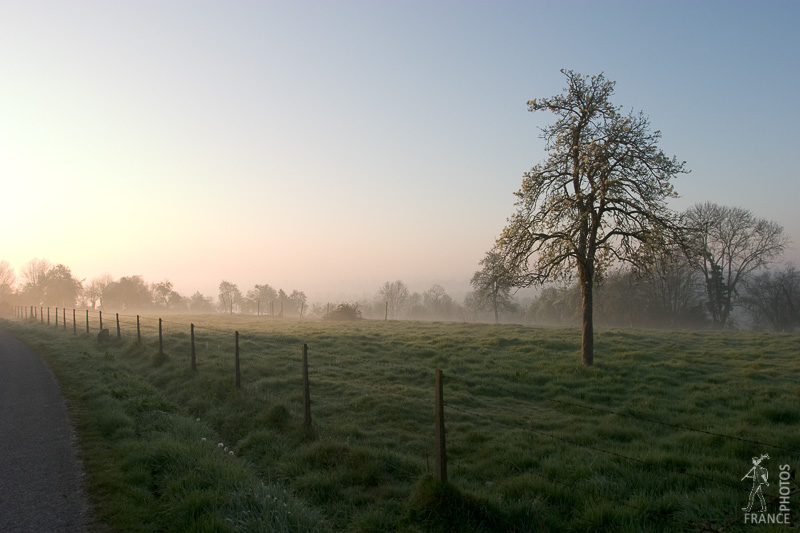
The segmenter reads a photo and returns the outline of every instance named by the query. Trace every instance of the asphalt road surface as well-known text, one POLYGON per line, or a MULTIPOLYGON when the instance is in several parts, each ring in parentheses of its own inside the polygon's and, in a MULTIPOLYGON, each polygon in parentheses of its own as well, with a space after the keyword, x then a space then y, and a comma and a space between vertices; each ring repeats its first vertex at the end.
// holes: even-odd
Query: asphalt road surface
POLYGON ((88 501, 82 488, 82 467, 76 456, 76 441, 59 387, 52 373, 36 352, 0 329, 0 533, 54 533, 59 532, 80 533, 86 531, 90 522, 88 501))

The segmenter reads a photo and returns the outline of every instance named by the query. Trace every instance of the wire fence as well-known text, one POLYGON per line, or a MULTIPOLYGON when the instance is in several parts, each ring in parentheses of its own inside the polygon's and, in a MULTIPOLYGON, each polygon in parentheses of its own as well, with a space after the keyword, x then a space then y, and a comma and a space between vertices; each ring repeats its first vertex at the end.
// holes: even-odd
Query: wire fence
MULTIPOLYGON (((314 349, 309 360, 307 344, 291 342, 303 352, 299 380, 303 393, 295 395, 302 401, 305 425, 312 425, 311 386, 331 396, 356 388, 406 403, 409 409, 432 408, 437 414, 432 435, 429 422, 415 428, 435 457, 434 472, 441 481, 447 481, 447 463, 451 462, 458 471, 468 471, 466 467, 448 458, 446 441, 455 438, 459 450, 469 449, 470 441, 459 441, 458 432, 452 429, 462 423, 479 424, 509 432, 521 432, 538 441, 551 441, 559 446, 578 449, 588 454, 606 456, 630 469, 690 479, 695 482, 741 493, 742 487, 727 480, 692 472, 685 468, 645 459, 565 436, 534 425, 535 417, 520 417, 520 413, 563 413, 559 408, 609 415, 669 431, 678 430, 792 454, 794 459, 800 458, 800 449, 658 419, 653 416, 533 394, 523 398, 513 396, 497 397, 482 396, 475 389, 473 381, 455 373, 447 375, 447 384, 469 392, 469 402, 459 395, 455 401, 445 402, 444 377, 440 369, 436 369, 435 391, 431 391, 432 369, 378 359, 359 353, 332 353, 323 349, 314 349), (382 367, 393 372, 378 377, 373 371, 363 372, 366 367, 382 367), (444 413, 451 422, 449 431, 445 431, 444 413)), ((195 372, 199 363, 235 356, 235 388, 242 388, 239 331, 145 316, 76 309, 17 306, 14 311, 17 320, 49 325, 77 335, 97 335, 98 342, 124 341, 138 343, 163 355, 165 336, 170 339, 170 351, 183 353, 195 372)), ((655 510, 606 493, 584 482, 550 476, 536 469, 513 465, 517 469, 552 485, 559 485, 638 512, 657 520, 665 520, 686 531, 726 532, 739 523, 745 522, 749 512, 742 512, 722 524, 684 519, 662 510, 655 510)), ((781 473, 779 494, 769 500, 768 505, 780 504, 780 509, 789 512, 788 502, 800 492, 795 466, 786 477, 781 473)), ((790 518, 793 529, 800 527, 800 518, 796 514, 790 518)), ((403 409, 403 403, 395 403, 397 409, 403 409)))

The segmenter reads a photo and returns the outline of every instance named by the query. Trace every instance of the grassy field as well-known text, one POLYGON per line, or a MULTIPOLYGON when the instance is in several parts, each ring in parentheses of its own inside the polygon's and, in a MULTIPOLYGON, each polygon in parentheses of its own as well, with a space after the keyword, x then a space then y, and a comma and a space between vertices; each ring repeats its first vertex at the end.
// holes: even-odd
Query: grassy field
MULTIPOLYGON (((784 531, 788 527, 745 525, 742 515, 753 482, 741 479, 751 467, 751 457, 769 453, 770 486, 763 489, 771 512, 778 511, 779 466, 791 465, 794 491, 800 460, 800 336, 745 332, 599 330, 593 368, 579 365, 579 330, 493 325, 361 321, 348 324, 236 316, 171 316, 164 323, 164 356, 158 354, 157 320, 141 319, 142 343, 137 344, 135 317, 121 317, 122 339, 98 346, 95 314, 88 335, 79 313, 77 333, 37 323, 2 322, 1 326, 27 341, 47 358, 62 384, 81 439, 90 488, 100 519, 115 531, 753 531, 784 531), (443 369, 449 484, 434 482, 434 370, 443 369), (301 343, 308 343, 313 427, 302 424, 301 343), (234 329, 240 332, 241 390, 234 386, 234 329), (196 324, 197 372, 191 371, 189 322, 196 324)), ((792 495, 792 519, 797 529, 800 518, 800 495, 792 495)), ((116 338, 114 320, 103 319, 116 338)))

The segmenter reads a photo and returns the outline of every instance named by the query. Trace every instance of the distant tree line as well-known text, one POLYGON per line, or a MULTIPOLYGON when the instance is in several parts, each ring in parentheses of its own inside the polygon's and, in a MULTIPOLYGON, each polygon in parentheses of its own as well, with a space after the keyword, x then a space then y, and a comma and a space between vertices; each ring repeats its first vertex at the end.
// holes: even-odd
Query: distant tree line
MULTIPOLYGON (((797 331, 800 326, 800 274, 793 265, 776 263, 788 241, 777 224, 754 216, 746 210, 705 203, 693 206, 681 215, 683 234, 672 246, 653 253, 638 265, 611 269, 599 278, 594 296, 595 323, 604 326, 680 328, 692 327, 765 329, 784 332, 797 331)), ((530 323, 576 325, 581 323, 581 293, 578 284, 547 284, 526 310, 525 319, 530 323)))

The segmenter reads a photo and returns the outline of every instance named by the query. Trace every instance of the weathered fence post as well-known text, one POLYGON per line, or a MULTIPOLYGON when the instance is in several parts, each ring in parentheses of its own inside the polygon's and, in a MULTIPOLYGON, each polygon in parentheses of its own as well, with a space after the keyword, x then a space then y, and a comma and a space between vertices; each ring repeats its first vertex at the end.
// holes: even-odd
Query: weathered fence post
POLYGON ((136 316, 137 326, 137 343, 141 343, 140 321, 140 316, 138 315, 136 316))
POLYGON ((103 329, 102 315, 102 311, 98 311, 99 315, 99 328, 101 332, 103 329))
POLYGON ((193 323, 190 326, 191 348, 191 368, 193 371, 197 371, 196 365, 196 361, 195 338, 195 327, 193 323))
POLYGON ((388 308, 389 304, 388 303, 388 299, 385 305, 385 321, 388 321, 388 308))
POLYGON ((116 313, 116 322, 117 338, 120 339, 121 339, 121 333, 120 326, 119 315, 120 314, 116 313))
MULTIPOLYGON (((58 319, 58 311, 56 306, 55 311, 55 325, 57 329, 59 324, 58 319)), ((48 314, 49 312, 49 307, 48 309, 48 314)))
POLYGON ((239 337, 239 332, 235 330, 235 385, 237 389, 241 389, 240 370, 240 360, 239 337))
POLYGON ((159 355, 163 355, 163 346, 162 325, 162 320, 160 317, 158 322, 159 328, 158 327, 159 335, 159 355))
POLYGON ((90 333, 89 320, 89 311, 87 308, 86 313, 86 333, 88 334, 90 333))
POLYGON ((48 307, 47 310, 47 324, 49 327, 50 323, 50 307, 48 307))
MULTIPOLYGON (((39 314, 40 316, 40 320, 43 325, 44 322, 44 315, 43 306, 40 306, 39 314)), ((48 312, 48 316, 49 316, 49 310, 48 312)), ((49 318, 48 317, 48 322, 49 322, 49 318)))
POLYGON ((447 482, 447 467, 444 420, 443 383, 443 377, 441 369, 437 369, 435 375, 435 478, 442 483, 447 482))
POLYGON ((73 308, 73 331, 74 335, 77 335, 76 313, 76 312, 75 308, 74 310, 73 308))
POLYGON ((304 422, 307 427, 311 427, 311 408, 310 391, 308 371, 308 358, 307 354, 308 350, 307 344, 302 344, 302 371, 303 393, 304 422))
POLYGON ((66 308, 62 308, 62 320, 63 328, 65 331, 67 327, 66 322, 66 308))

